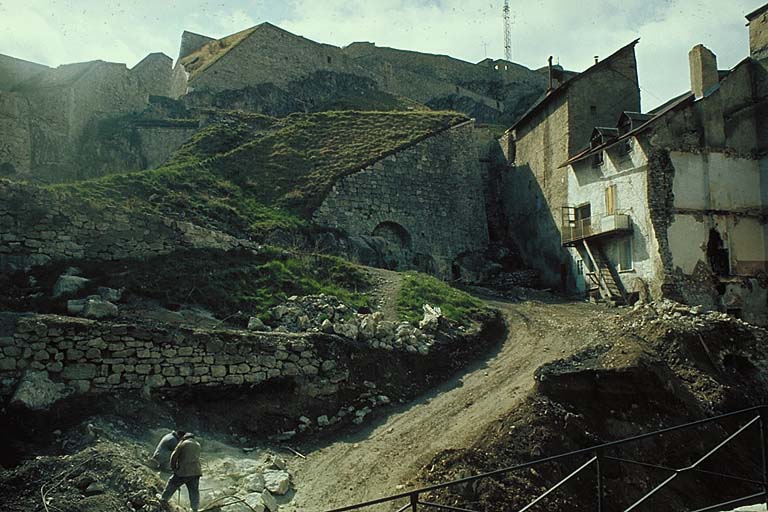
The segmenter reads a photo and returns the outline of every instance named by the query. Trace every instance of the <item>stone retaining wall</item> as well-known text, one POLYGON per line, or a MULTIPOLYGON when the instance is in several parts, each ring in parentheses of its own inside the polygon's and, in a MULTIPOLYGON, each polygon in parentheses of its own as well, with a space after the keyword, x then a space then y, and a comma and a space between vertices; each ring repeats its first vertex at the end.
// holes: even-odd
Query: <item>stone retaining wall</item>
POLYGON ((6 326, 0 341, 0 396, 4 401, 10 397, 25 374, 34 374, 58 388, 62 394, 131 390, 171 389, 186 386, 216 386, 257 384, 273 379, 293 379, 303 392, 313 397, 337 392, 339 383, 348 378, 348 371, 338 368, 333 346, 343 344, 341 338, 322 334, 262 333, 234 330, 205 330, 167 326, 139 326, 122 323, 104 322, 52 315, 31 315, 18 318, 10 328, 6 326))
POLYGON ((115 208, 96 209, 85 204, 65 201, 46 189, 0 180, 0 271, 18 270, 60 259, 83 258, 105 260, 132 258, 143 258, 189 248, 217 248, 226 250, 250 244, 229 235, 197 226, 191 223, 143 213, 131 213, 115 208))
POLYGON ((483 189, 482 176, 472 122, 467 122, 435 135, 383 159, 339 181, 315 213, 314 220, 322 225, 339 229, 351 235, 372 235, 385 237, 400 253, 397 257, 400 268, 417 268, 445 277, 451 277, 452 263, 463 253, 485 251, 489 239, 483 189))

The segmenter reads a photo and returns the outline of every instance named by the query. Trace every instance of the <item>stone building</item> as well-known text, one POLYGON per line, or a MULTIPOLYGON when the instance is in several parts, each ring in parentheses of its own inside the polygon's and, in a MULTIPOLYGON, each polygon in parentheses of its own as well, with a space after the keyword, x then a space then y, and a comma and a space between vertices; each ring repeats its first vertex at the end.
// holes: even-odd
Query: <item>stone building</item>
POLYGON ((560 223, 561 207, 567 204, 567 187, 566 175, 558 166, 583 147, 590 139, 594 126, 612 125, 623 111, 640 111, 640 97, 634 48, 636 40, 571 79, 563 76, 550 64, 550 88, 507 132, 500 142, 511 167, 502 177, 502 196, 508 218, 508 227, 524 260, 539 271, 543 285, 560 289, 568 288, 569 265, 570 259, 560 243, 560 223))
POLYGON ((768 162, 764 156, 768 141, 765 124, 768 89, 765 58, 768 54, 768 5, 748 15, 750 38, 750 55, 729 71, 718 70, 715 54, 700 44, 689 52, 691 91, 644 115, 626 112, 606 128, 595 129, 591 145, 566 161, 568 190, 563 212, 562 243, 572 249, 571 277, 579 289, 622 301, 632 292, 657 298, 665 297, 737 314, 752 323, 768 325, 768 233, 766 226, 768 195, 768 162))

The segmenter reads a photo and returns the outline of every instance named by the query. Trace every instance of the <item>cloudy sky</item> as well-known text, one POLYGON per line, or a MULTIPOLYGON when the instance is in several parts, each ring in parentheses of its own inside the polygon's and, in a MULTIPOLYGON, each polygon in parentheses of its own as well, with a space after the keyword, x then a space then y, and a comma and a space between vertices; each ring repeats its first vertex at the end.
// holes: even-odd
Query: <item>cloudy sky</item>
MULTIPOLYGON (((183 29, 217 38, 266 21, 314 40, 343 46, 355 41, 371 41, 379 45, 443 54, 474 62, 487 57, 503 57, 502 0, 0 0, 0 53, 55 66, 64 63, 98 59, 135 64, 149 52, 162 51, 175 59, 183 29)), ((595 55, 604 57, 636 38, 641 38, 637 51, 644 110, 688 89, 687 51, 694 45, 702 42, 716 53, 720 69, 731 68, 748 54, 748 38, 743 15, 763 5, 760 0, 510 0, 513 17, 513 60, 531 68, 544 66, 548 55, 553 55, 565 68, 580 71, 592 64, 595 55)))

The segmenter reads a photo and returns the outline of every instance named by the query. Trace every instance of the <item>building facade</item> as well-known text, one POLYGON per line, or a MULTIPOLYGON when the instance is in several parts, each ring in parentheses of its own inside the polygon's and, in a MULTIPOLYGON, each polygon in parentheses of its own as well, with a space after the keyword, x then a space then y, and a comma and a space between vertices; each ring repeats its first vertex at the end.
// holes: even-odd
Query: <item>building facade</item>
POLYGON ((605 128, 595 129, 590 145, 567 160, 565 168, 569 190, 563 212, 561 244, 569 250, 572 262, 570 277, 578 290, 621 302, 634 297, 669 298, 735 314, 750 322, 763 325, 768 324, 768 168, 765 153, 768 135, 765 124, 768 86, 764 56, 767 43, 761 35, 768 32, 768 5, 749 15, 751 55, 729 71, 718 70, 715 55, 700 44, 689 52, 691 92, 673 100, 646 115, 626 112, 605 128))

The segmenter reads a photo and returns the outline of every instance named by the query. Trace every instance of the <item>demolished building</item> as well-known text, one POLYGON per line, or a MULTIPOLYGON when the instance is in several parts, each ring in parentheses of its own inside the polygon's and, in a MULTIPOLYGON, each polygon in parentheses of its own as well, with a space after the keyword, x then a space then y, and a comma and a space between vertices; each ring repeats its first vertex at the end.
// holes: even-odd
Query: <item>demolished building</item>
MULTIPOLYGON (((766 227, 768 170, 766 156, 765 106, 768 89, 765 64, 768 5, 748 15, 750 35, 750 55, 729 71, 718 70, 715 54, 700 44, 689 52, 691 90, 644 115, 637 108, 615 113, 609 123, 569 123, 561 129, 582 140, 582 148, 571 147, 563 164, 553 162, 544 168, 550 172, 533 175, 546 203, 546 220, 551 222, 545 241, 535 240, 536 246, 548 256, 543 261, 552 282, 559 271, 563 288, 622 303, 640 298, 669 298, 735 314, 754 324, 768 324, 768 241, 766 227), (569 257, 564 256, 556 245, 568 249, 569 257)), ((612 101, 597 103, 597 109, 605 111, 617 106, 612 101)), ((546 125, 556 124, 551 116, 540 120, 546 125)), ((521 173, 519 155, 513 173, 521 173)), ((521 131, 519 123, 513 136, 521 131)))

